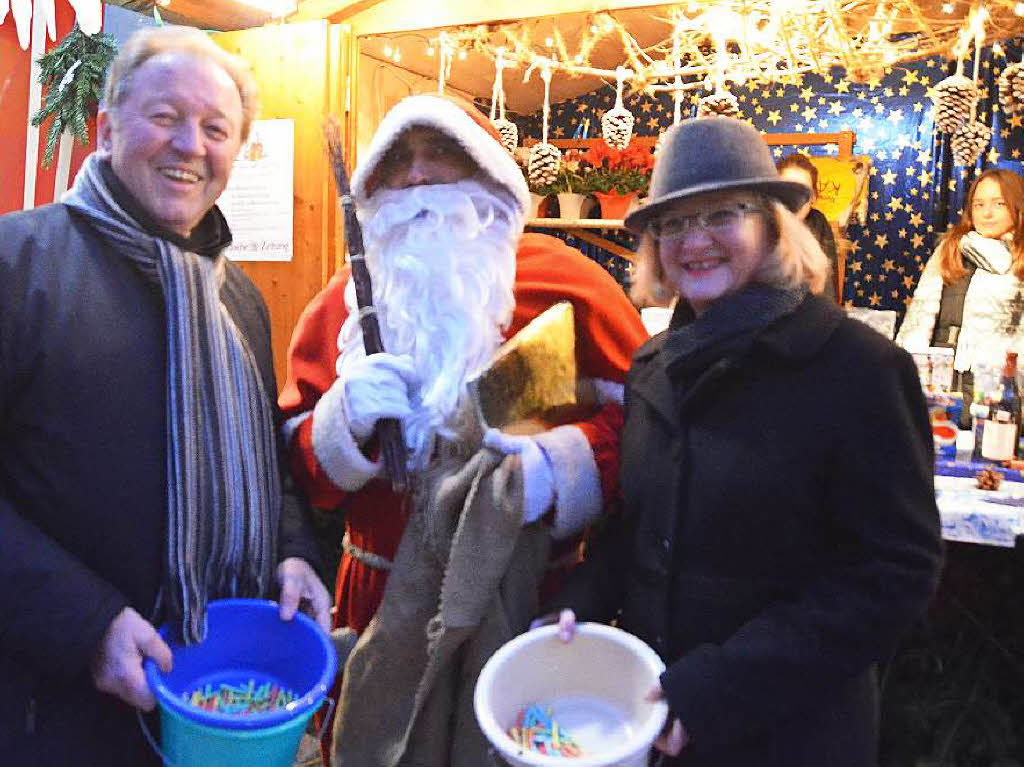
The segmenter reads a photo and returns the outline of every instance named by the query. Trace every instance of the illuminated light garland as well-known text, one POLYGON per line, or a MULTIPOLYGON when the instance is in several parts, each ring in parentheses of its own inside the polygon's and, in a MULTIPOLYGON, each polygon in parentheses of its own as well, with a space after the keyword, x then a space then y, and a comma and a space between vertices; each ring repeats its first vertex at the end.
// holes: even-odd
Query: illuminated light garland
MULTIPOLYGON (((495 58, 498 47, 506 49, 506 67, 533 70, 543 61, 550 70, 572 77, 590 75, 614 82, 617 70, 592 66, 590 59, 595 46, 602 40, 618 38, 622 48, 622 62, 633 90, 680 92, 701 86, 692 82, 711 76, 716 92, 722 90, 725 82, 742 83, 792 82, 803 74, 842 67, 852 82, 870 82, 898 64, 934 56, 961 57, 978 36, 1000 39, 1021 33, 1013 14, 1024 15, 1024 0, 990 0, 975 6, 968 22, 953 15, 953 2, 941 18, 929 18, 915 0, 789 0, 718 0, 712 8, 693 1, 664 8, 665 37, 651 46, 642 46, 610 10, 593 13, 582 25, 575 53, 557 29, 541 31, 543 19, 454 28, 446 33, 461 59, 468 48, 495 58), (530 42, 535 29, 538 42, 530 42)), ((429 42, 431 48, 440 48, 437 37, 429 42)))

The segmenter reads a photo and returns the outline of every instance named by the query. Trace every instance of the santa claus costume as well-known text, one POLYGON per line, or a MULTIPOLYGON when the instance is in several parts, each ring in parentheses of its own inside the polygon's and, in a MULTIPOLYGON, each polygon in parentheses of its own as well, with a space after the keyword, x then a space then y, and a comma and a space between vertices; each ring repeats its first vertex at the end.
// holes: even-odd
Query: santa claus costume
MULTIPOLYGON (((647 337, 639 316, 617 283, 600 266, 552 236, 521 232, 530 201, 522 173, 484 117, 441 97, 422 95, 404 99, 385 116, 351 182, 360 215, 384 345, 387 352, 408 354, 424 374, 416 413, 403 423, 413 476, 430 464, 437 438, 452 437, 446 421, 465 399, 465 382, 481 369, 499 345, 556 302, 571 301, 575 314, 576 350, 579 375, 603 382, 604 404, 581 420, 534 435, 554 471, 554 510, 544 518, 555 540, 568 540, 600 515, 616 491, 622 384, 634 351, 647 337), (373 189, 373 176, 395 141, 411 126, 431 127, 454 139, 481 170, 470 180, 397 191, 373 189)), ((315 506, 345 514, 346 542, 336 581, 336 623, 362 633, 379 606, 392 561, 408 517, 409 496, 395 494, 377 459, 374 440, 360 445, 346 425, 345 393, 337 372, 363 354, 348 267, 336 274, 302 314, 290 344, 287 382, 280 397, 293 471, 315 506)))

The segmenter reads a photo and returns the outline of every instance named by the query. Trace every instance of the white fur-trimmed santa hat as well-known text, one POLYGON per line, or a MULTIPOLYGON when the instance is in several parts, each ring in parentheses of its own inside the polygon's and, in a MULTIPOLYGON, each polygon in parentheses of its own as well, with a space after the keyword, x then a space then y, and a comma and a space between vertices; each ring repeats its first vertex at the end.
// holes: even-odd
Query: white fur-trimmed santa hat
POLYGON ((396 104, 384 117, 377 129, 364 156, 359 162, 352 176, 352 192, 358 204, 367 201, 367 184, 376 168, 399 135, 408 128, 418 126, 433 128, 454 139, 493 182, 509 191, 524 217, 530 209, 529 191, 522 173, 514 159, 501 144, 499 135, 488 119, 475 108, 462 106, 447 98, 434 94, 421 94, 407 97, 396 104))

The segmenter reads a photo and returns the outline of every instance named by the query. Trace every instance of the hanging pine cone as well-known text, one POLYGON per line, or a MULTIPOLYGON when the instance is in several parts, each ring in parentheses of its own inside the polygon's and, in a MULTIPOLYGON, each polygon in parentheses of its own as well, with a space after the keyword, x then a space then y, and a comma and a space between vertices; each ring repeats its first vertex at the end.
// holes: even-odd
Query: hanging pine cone
POLYGON ((933 99, 935 107, 934 112, 934 122, 937 129, 951 134, 956 133, 969 118, 972 105, 977 101, 978 95, 974 81, 960 74, 955 74, 935 84, 933 99))
POLYGON ((610 146, 617 149, 623 149, 627 147, 631 139, 635 120, 634 116, 626 109, 622 107, 614 107, 606 112, 602 117, 602 135, 606 143, 610 146))
POLYGON ((962 126, 958 132, 954 134, 951 140, 951 144, 954 160, 957 164, 965 166, 973 165, 980 157, 991 138, 991 129, 986 125, 978 121, 969 121, 962 126))
POLYGON ((736 118, 740 118, 742 114, 737 99, 729 92, 719 92, 703 98, 698 102, 697 117, 723 116, 736 118))
POLYGON ((1018 112, 1024 112, 1024 63, 1013 63, 1004 68, 998 80, 999 101, 1006 116, 1011 117, 1018 112))
POLYGON ((499 134, 502 145, 512 154, 518 145, 518 129, 515 123, 505 119, 495 119, 493 124, 499 134))
POLYGON ((556 180, 561 161, 561 153, 558 148, 548 143, 538 143, 531 148, 529 158, 527 175, 530 186, 536 188, 553 184, 556 180))

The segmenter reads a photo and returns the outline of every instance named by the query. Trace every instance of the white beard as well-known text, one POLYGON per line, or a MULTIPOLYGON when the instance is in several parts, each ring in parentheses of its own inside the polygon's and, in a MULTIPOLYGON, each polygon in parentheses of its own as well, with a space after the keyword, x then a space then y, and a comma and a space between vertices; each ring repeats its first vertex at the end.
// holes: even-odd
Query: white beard
MULTIPOLYGON (((410 354, 422 379, 412 398, 413 414, 402 423, 412 471, 425 469, 433 453, 436 436, 453 437, 453 420, 465 400, 467 382, 487 366, 502 341, 502 332, 511 321, 514 304, 515 252, 524 222, 512 198, 469 179, 452 184, 417 186, 402 190, 378 190, 363 213, 366 258, 373 285, 373 293, 384 349, 391 354, 410 354)), ((354 360, 365 356, 353 281, 349 282, 344 295, 349 314, 338 336, 338 375, 354 360)))

